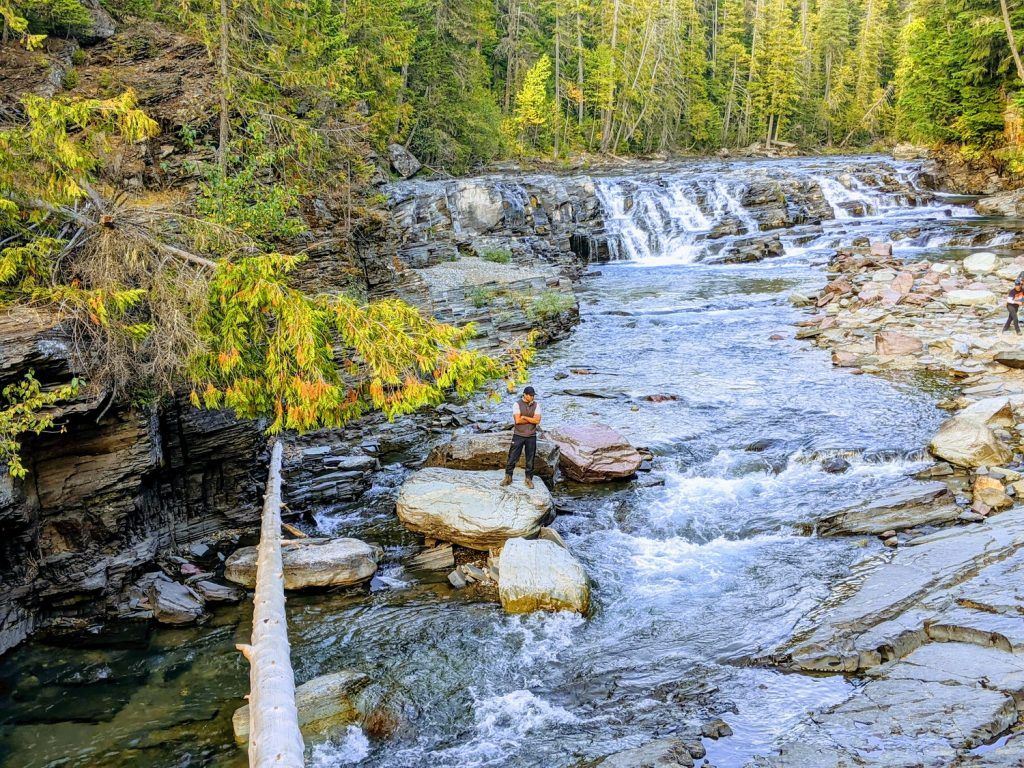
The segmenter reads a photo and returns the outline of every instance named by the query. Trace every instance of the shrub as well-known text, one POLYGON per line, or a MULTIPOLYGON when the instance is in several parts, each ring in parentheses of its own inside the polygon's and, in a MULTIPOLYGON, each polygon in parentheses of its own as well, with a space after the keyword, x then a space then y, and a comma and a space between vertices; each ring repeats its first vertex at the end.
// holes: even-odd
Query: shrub
POLYGON ((547 290, 534 297, 526 304, 525 309, 528 318, 532 320, 544 320, 556 317, 572 309, 577 305, 573 295, 554 290, 547 290))
POLYGON ((511 258, 511 254, 509 250, 501 248, 491 247, 480 249, 479 254, 481 258, 487 261, 495 263, 506 264, 510 262, 511 258))

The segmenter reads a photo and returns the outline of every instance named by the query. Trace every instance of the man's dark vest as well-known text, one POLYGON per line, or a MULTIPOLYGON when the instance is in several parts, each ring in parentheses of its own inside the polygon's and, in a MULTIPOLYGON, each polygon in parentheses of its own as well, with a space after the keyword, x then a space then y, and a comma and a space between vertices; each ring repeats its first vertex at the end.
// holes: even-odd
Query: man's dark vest
MULTIPOLYGON (((525 437, 535 436, 536 432, 536 425, 531 423, 515 424, 514 434, 525 437)), ((520 415, 526 417, 532 418, 535 414, 537 405, 536 401, 528 404, 521 399, 517 403, 519 407, 520 415)))

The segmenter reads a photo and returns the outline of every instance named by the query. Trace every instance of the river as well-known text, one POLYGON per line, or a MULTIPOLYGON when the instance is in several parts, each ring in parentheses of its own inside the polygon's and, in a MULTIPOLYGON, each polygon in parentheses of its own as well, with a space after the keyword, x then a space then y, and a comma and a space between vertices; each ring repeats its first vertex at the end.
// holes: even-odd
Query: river
MULTIPOLYGON (((316 768, 350 764, 382 767, 571 766, 669 734, 692 734, 709 718, 723 716, 735 735, 705 744, 715 767, 734 768, 767 751, 811 709, 842 697, 849 683, 842 678, 786 675, 749 661, 780 645, 795 623, 877 540, 816 538, 800 532, 820 516, 914 481, 908 475, 926 465, 920 450, 942 418, 934 402, 949 393, 947 383, 923 378, 871 377, 833 368, 826 353, 792 337, 801 314, 787 300, 791 293, 818 289, 831 248, 857 237, 883 238, 893 229, 921 228, 919 236, 897 242, 897 253, 935 255, 990 225, 949 200, 922 205, 839 182, 843 159, 738 165, 734 176, 698 167, 678 171, 681 182, 726 190, 752 168, 827 179, 822 188, 840 216, 825 225, 784 231, 785 256, 753 264, 708 264, 699 233, 713 224, 690 196, 638 177, 628 180, 632 203, 624 203, 624 179, 599 180, 598 191, 625 258, 603 266, 579 288, 582 322, 571 338, 541 352, 531 375, 548 423, 601 420, 655 453, 652 471, 631 482, 593 488, 561 484, 555 488, 559 530, 594 580, 595 610, 589 620, 563 614, 511 617, 448 587, 443 574, 408 573, 400 563, 417 541, 400 528, 389 507, 409 456, 384 456, 387 465, 365 506, 323 510, 321 528, 382 543, 388 554, 369 591, 289 598, 291 637, 298 681, 346 667, 367 673, 401 723, 393 739, 374 743, 355 727, 311 748, 316 768), (839 453, 850 459, 851 471, 832 475, 821 468, 822 458, 839 453), (642 399, 651 394, 672 395, 662 403, 642 399)), ((241 766, 245 756, 231 744, 230 715, 247 689, 247 669, 233 646, 248 635, 247 607, 221 610, 202 628, 175 629, 122 625, 61 645, 29 643, 0 659, 0 763, 9 768, 53 766, 241 766)), ((719 214, 743 217, 722 194, 719 214)))

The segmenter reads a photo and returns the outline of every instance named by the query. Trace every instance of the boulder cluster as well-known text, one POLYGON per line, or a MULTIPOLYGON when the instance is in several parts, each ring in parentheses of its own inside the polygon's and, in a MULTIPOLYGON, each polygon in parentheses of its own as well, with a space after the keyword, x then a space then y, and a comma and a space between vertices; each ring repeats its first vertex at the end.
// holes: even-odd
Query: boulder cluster
POLYGON ((961 386, 961 395, 939 403, 953 414, 930 440, 929 451, 940 461, 922 475, 943 493, 922 492, 919 498, 879 501, 866 508, 843 511, 822 522, 823 533, 875 533, 895 547, 901 531, 917 532, 922 525, 977 522, 1010 507, 1024 485, 1024 342, 1013 331, 1001 333, 1006 314, 1005 298, 1014 279, 1024 270, 1024 257, 1004 258, 983 250, 959 260, 905 262, 893 257, 889 243, 876 243, 870 246, 839 251, 829 266, 833 277, 816 296, 791 295, 793 303, 811 308, 813 316, 798 323, 797 339, 809 339, 831 351, 833 364, 856 373, 882 373, 888 371, 920 371, 944 377, 961 386))
POLYGON ((628 441, 609 427, 599 424, 563 426, 538 440, 536 474, 542 481, 529 488, 518 479, 509 486, 501 485, 510 439, 508 433, 458 433, 430 453, 424 467, 411 475, 401 489, 395 509, 403 526, 424 537, 425 547, 410 560, 412 568, 451 569, 449 581, 456 589, 474 585, 495 590, 503 608, 511 614, 542 610, 568 610, 587 615, 591 606, 590 583, 583 566, 573 557, 561 536, 547 525, 556 517, 549 487, 562 475, 573 482, 596 483, 630 478, 639 470, 643 457, 628 441))

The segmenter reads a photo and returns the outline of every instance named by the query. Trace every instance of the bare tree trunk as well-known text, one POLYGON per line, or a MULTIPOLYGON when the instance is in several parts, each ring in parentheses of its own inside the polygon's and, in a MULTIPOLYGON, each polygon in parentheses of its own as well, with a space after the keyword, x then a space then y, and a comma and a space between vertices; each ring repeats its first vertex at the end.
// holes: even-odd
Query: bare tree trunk
POLYGON ((251 644, 237 646, 250 664, 250 692, 249 701, 250 723, 248 755, 250 768, 301 768, 304 764, 304 746, 299 728, 286 619, 281 544, 281 482, 282 444, 275 440, 272 450, 263 510, 258 555, 251 644))
POLYGON ((219 81, 220 100, 219 107, 219 137, 217 155, 217 161, 222 177, 226 176, 227 170, 227 146, 229 138, 228 97, 229 59, 228 55, 229 41, 229 0, 220 0, 219 81))
MULTIPOLYGON (((560 25, 559 2, 555 0, 554 13, 554 99, 556 116, 560 116, 562 111, 560 84, 560 61, 561 57, 560 42, 560 25)), ((559 157, 561 121, 556 119, 553 123, 554 132, 553 139, 553 154, 555 158, 559 157)))
POLYGON ((511 0, 508 11, 508 28, 507 35, 509 43, 506 57, 505 89, 503 107, 505 115, 510 113, 517 74, 517 67, 519 24, 519 6, 517 0, 511 0))
POLYGON ((576 27, 577 39, 577 85, 579 92, 579 97, 577 107, 577 111, 578 125, 582 126, 584 118, 584 102, 582 97, 584 85, 584 72, 581 9, 578 0, 577 1, 576 27))
POLYGON ((738 76, 738 59, 734 59, 733 72, 728 97, 726 103, 726 107, 723 124, 722 143, 724 147, 728 142, 728 137, 733 107, 735 102, 735 92, 738 76))
POLYGON ((746 141, 749 136, 749 129, 752 106, 752 86, 755 74, 756 51, 758 39, 757 31, 758 27, 758 23, 761 11, 761 0, 755 0, 754 19, 753 29, 751 43, 751 52, 748 73, 746 96, 744 114, 742 122, 741 137, 741 143, 746 141))
POLYGON ((1010 49, 1013 57, 1019 78, 1024 82, 1024 64, 1022 61, 1015 42, 1015 36, 1010 21, 1007 3, 1007 0, 1000 0, 1000 4, 1004 26, 1006 31, 1010 49))
POLYGON ((615 75, 617 47, 618 25, 620 0, 613 0, 613 10, 612 27, 610 43, 610 67, 609 76, 611 93, 608 94, 608 104, 604 111, 602 122, 602 129, 601 152, 609 151, 610 145, 612 124, 615 99, 615 75))

